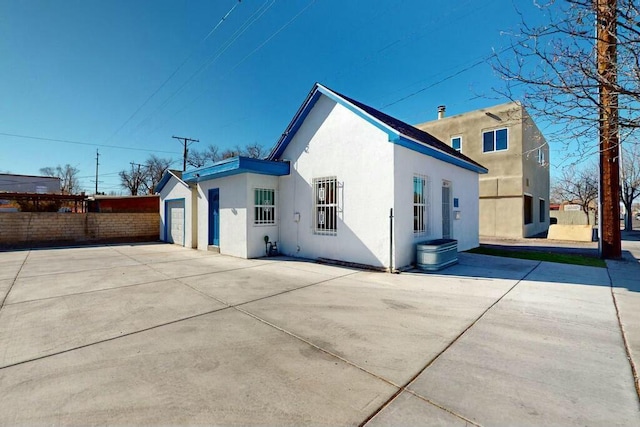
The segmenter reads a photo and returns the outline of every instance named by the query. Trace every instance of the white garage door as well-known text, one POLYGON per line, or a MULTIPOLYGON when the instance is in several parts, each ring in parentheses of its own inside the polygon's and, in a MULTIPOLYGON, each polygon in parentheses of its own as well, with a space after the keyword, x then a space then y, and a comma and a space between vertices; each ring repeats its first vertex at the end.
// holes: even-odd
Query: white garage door
POLYGON ((173 201, 167 202, 167 217, 168 222, 167 227, 167 242, 184 245, 184 219, 185 217, 184 200, 173 201))

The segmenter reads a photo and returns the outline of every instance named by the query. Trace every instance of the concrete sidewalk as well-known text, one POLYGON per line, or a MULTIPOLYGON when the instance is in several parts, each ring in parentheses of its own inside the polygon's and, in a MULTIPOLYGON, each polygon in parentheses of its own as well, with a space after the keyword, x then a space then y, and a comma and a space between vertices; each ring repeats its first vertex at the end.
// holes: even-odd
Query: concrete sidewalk
POLYGON ((640 425, 639 401, 613 297, 632 353, 639 354, 635 339, 639 301, 634 287, 611 289, 610 280, 619 285, 638 264, 620 262, 605 269, 463 254, 459 264, 437 274, 407 273, 392 275, 323 265, 292 259, 243 260, 161 244, 139 244, 8 252, 0 252, 0 388, 1 401, 0 424, 196 424, 295 425, 640 425))

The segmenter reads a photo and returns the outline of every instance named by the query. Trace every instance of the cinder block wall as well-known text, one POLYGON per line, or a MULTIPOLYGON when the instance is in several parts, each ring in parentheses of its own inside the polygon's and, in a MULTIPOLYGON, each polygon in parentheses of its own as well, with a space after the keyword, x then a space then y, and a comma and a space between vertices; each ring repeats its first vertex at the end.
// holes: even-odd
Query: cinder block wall
POLYGON ((159 239, 159 213, 92 213, 78 214, 74 213, 24 212, 0 213, 0 245, 39 245, 49 243, 58 243, 102 241, 154 241, 159 239))

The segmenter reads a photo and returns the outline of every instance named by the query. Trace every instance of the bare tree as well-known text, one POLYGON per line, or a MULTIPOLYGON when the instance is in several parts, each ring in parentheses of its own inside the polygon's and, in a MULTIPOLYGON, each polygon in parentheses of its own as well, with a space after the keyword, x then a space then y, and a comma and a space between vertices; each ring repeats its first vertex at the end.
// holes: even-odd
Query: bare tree
POLYGON ((552 139, 566 143, 580 142, 577 157, 598 152, 597 140, 603 107, 598 92, 601 83, 607 85, 609 89, 619 94, 619 126, 624 129, 640 129, 640 28, 637 23, 640 18, 639 0, 617 0, 614 13, 617 17, 617 60, 610 58, 617 69, 617 80, 604 81, 598 71, 595 41, 596 0, 570 0, 558 1, 548 0, 542 4, 536 3, 545 22, 537 26, 531 26, 522 18, 519 30, 510 33, 510 47, 495 55, 493 63, 494 69, 504 82, 504 87, 495 90, 510 99, 521 101, 528 111, 536 115, 550 118, 557 125, 556 130, 549 135, 552 139))
POLYGON ((139 195, 145 188, 144 184, 147 179, 147 173, 146 168, 143 168, 142 165, 132 163, 130 171, 124 170, 120 171, 119 175, 121 179, 121 186, 129 191, 132 196, 139 195))
POLYGON ((252 143, 254 144, 249 144, 243 147, 236 145, 235 148, 229 149, 224 150, 221 154, 221 159, 232 158, 230 157, 241 156, 259 159, 266 158, 267 152, 263 146, 257 143, 252 143))
POLYGON ((562 174, 559 178, 555 179, 551 187, 551 197, 557 201, 562 202, 570 202, 580 205, 587 218, 587 224, 590 224, 589 211, 596 211, 595 206, 598 196, 598 177, 596 165, 593 165, 578 171, 575 167, 570 167, 564 170, 562 174))
POLYGON ((172 162, 171 159, 160 158, 152 154, 145 160, 145 171, 146 169, 145 178, 143 184, 148 194, 154 194, 155 188, 164 174, 169 168, 172 162))
POLYGON ((60 178, 61 182, 61 193, 74 194, 79 191, 78 169, 68 164, 64 165, 66 166, 46 167, 40 169, 40 174, 47 176, 60 178))
POLYGON ((633 229, 632 223, 633 217, 633 213, 632 208, 634 200, 640 195, 640 150, 638 145, 631 145, 629 148, 623 149, 621 176, 621 200, 625 207, 627 214, 625 218, 625 230, 629 231, 633 229))
POLYGON ((265 157, 267 153, 264 147, 258 143, 254 143, 245 146, 244 148, 236 148, 240 155, 252 158, 261 159, 265 157))
POLYGON ((572 155, 582 159, 587 154, 598 153, 600 160, 599 164, 602 229, 600 249, 602 258, 617 258, 621 256, 621 243, 619 223, 619 129, 630 131, 640 129, 640 28, 637 24, 640 13, 639 0, 546 0, 545 4, 533 3, 542 10, 543 25, 530 26, 522 19, 520 31, 512 34, 510 54, 505 49, 495 56, 494 68, 505 81, 505 89, 500 92, 512 99, 520 99, 528 110, 542 115, 552 122, 559 131, 553 132, 550 138, 573 144, 572 155))
POLYGON ((205 150, 201 151, 194 150, 190 150, 188 155, 187 162, 190 166, 197 168, 205 166, 208 164, 212 164, 221 159, 220 158, 218 152, 218 147, 211 145, 209 145, 205 150))

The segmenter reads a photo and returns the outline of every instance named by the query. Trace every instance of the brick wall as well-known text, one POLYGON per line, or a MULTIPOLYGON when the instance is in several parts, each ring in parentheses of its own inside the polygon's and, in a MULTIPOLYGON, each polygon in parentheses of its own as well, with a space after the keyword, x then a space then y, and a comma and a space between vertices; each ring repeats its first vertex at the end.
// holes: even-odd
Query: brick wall
POLYGON ((155 241, 159 239, 159 213, 79 213, 18 212, 16 213, 0 213, 0 246, 22 246, 67 243, 75 243, 109 241, 155 241))

